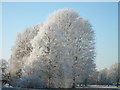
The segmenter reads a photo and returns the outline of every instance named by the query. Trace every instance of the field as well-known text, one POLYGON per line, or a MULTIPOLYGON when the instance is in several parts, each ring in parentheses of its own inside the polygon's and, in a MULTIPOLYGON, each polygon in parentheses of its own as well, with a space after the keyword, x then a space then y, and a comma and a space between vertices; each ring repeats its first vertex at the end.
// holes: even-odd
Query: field
MULTIPOLYGON (((69 89, 72 90, 120 90, 120 88, 115 87, 117 86, 112 86, 98 85, 90 85, 86 87, 76 87, 75 89, 69 88, 66 89, 69 90, 69 89)), ((21 88, 2 88, 2 90, 57 90, 55 89, 43 89, 45 88, 39 89, 35 89, 21 88)), ((61 89, 56 89, 59 90, 65 90, 63 88, 61 89)))

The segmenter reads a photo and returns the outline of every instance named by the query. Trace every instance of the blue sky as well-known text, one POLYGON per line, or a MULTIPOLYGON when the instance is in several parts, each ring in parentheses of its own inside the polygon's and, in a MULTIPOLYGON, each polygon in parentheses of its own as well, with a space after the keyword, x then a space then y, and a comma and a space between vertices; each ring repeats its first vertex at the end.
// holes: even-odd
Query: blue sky
POLYGON ((95 61, 97 65, 97 67, 107 67, 116 62, 118 62, 118 9, 117 2, 102 2, 104 3, 96 2, 75 2, 77 3, 70 2, 72 3, 64 2, 60 2, 62 3, 56 2, 57 3, 51 2, 46 3, 42 2, 37 3, 31 2, 22 2, 18 2, 14 3, 10 2, 10 3, 7 2, 5 3, 6 2, 2 3, 2 26, 3 32, 2 30, 3 40, 2 54, 3 52, 2 58, 8 59, 10 56, 11 52, 11 48, 14 44, 14 42, 18 32, 22 32, 26 27, 30 27, 34 25, 44 21, 45 19, 49 14, 50 13, 58 9, 63 8, 69 8, 74 9, 77 13, 78 11, 79 15, 86 19, 88 19, 92 25, 94 30, 95 30, 96 45, 96 59, 95 61))

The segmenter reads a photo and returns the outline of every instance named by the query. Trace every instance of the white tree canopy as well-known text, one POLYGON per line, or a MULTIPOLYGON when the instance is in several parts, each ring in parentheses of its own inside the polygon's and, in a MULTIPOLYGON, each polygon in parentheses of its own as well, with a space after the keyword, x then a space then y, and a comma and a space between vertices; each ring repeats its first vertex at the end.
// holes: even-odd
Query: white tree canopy
POLYGON ((22 75, 18 82, 20 84, 17 84, 23 86, 23 82, 27 81, 30 82, 26 84, 25 82, 24 87, 45 88, 45 87, 50 88, 71 88, 73 85, 73 83, 79 83, 86 82, 86 81, 94 70, 95 68, 94 59, 95 55, 94 48, 94 32, 89 22, 77 14, 74 10, 68 9, 61 9, 56 11, 49 15, 44 23, 37 26, 38 29, 29 28, 23 33, 19 34, 14 47, 13 50, 13 54, 12 54, 10 67, 14 67, 12 69, 16 68, 15 72, 19 69, 23 70, 22 71, 22 75), (34 82, 32 81, 35 80, 34 82))

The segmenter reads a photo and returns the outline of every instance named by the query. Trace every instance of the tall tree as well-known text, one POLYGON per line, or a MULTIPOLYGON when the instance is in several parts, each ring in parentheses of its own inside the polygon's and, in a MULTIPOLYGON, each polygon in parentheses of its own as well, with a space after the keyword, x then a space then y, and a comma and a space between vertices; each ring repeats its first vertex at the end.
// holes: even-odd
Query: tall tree
POLYGON ((42 23, 39 24, 34 26, 30 28, 27 28, 23 31, 25 32, 20 33, 19 32, 15 41, 15 44, 12 48, 12 52, 9 62, 8 66, 7 71, 8 72, 10 73, 12 77, 19 76, 19 78, 22 73, 22 71, 21 73, 23 66, 24 68, 24 65, 27 61, 29 59, 26 59, 30 56, 30 52, 31 53, 33 49, 30 42, 31 42, 31 41, 37 34, 39 30, 42 25, 42 23))
POLYGON ((12 62, 11 66, 15 67, 16 65, 17 67, 17 71, 22 68, 21 73, 22 71, 22 74, 20 78, 17 82, 19 82, 20 83, 16 85, 20 85, 22 86, 25 82, 24 87, 28 87, 47 88, 68 88, 75 87, 77 82, 78 83, 84 82, 86 86, 87 84, 88 79, 95 68, 94 60, 95 56, 94 45, 94 32, 89 22, 80 16, 74 11, 70 9, 61 9, 56 11, 49 15, 45 22, 41 25, 37 25, 38 29, 32 30, 27 29, 29 33, 24 33, 19 35, 14 48, 12 57, 12 62), (27 85, 26 81, 28 81, 27 85), (37 33, 32 33, 35 32, 37 33), (32 81, 35 80, 34 82, 32 81), (81 81, 76 81, 79 80, 81 81))

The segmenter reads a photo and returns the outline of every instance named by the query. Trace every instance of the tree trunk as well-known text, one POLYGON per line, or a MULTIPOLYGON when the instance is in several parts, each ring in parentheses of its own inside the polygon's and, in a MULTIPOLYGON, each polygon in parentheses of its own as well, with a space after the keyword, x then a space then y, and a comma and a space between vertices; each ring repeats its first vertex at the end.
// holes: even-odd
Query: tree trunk
POLYGON ((85 79, 85 86, 87 86, 87 79, 85 79))
POLYGON ((72 88, 75 88, 75 76, 73 76, 73 84, 72 88))
POLYGON ((119 79, 117 79, 117 85, 116 85, 118 88, 119 84, 119 79))
POLYGON ((75 84, 74 82, 72 88, 75 88, 75 84))

